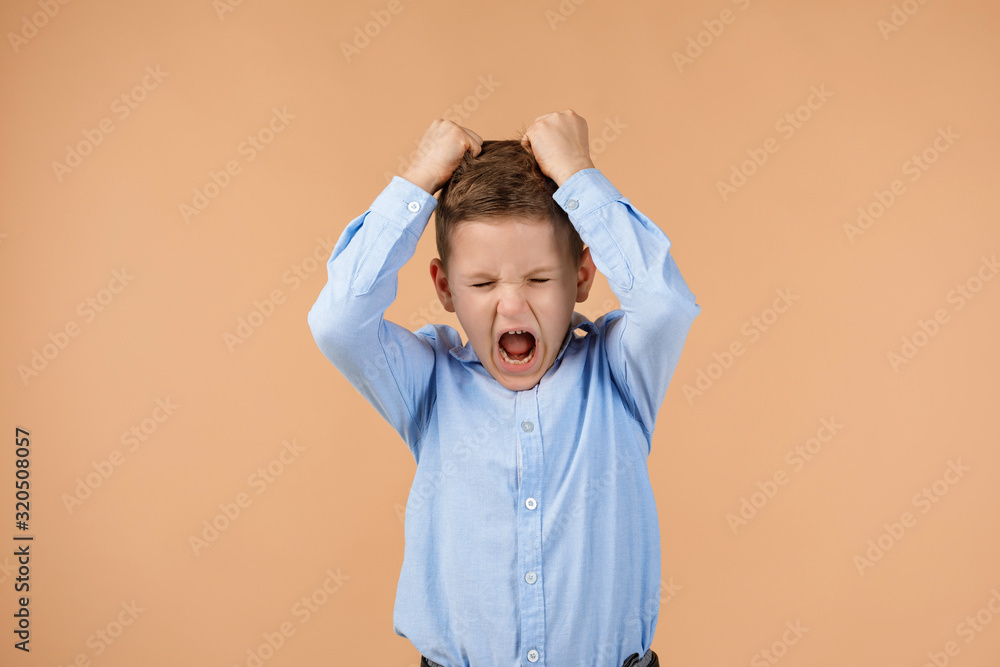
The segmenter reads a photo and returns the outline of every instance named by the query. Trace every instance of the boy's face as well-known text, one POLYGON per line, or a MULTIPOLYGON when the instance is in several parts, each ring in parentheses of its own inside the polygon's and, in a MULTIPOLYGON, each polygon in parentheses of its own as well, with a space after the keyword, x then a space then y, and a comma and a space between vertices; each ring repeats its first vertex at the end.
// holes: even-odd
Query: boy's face
POLYGON ((463 221, 452 230, 448 275, 444 271, 440 259, 431 260, 430 272, 441 303, 448 312, 455 312, 474 350, 487 371, 506 388, 518 391, 533 388, 552 365, 568 331, 575 303, 586 301, 596 270, 587 248, 578 264, 572 263, 564 234, 548 221, 511 217, 485 221, 463 221), (506 335, 514 331, 524 331, 528 335, 506 335))

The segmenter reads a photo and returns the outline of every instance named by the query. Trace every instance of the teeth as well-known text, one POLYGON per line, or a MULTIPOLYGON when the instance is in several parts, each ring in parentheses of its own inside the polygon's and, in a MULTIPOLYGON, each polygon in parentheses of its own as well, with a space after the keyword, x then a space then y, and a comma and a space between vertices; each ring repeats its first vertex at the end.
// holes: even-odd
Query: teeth
POLYGON ((521 360, 515 360, 510 358, 507 354, 505 349, 501 346, 499 346, 500 354, 505 362, 512 365, 522 365, 528 363, 532 360, 535 353, 535 347, 532 347, 525 359, 521 360))

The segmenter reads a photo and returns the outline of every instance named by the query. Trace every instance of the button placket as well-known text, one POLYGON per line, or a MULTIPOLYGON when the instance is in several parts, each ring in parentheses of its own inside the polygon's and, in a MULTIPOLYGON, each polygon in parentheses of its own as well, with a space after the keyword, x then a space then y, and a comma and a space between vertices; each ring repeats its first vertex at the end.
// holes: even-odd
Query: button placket
POLYGON ((545 626, 543 588, 540 581, 542 570, 541 514, 536 496, 541 492, 543 477, 543 454, 539 422, 537 386, 532 390, 518 392, 515 401, 515 417, 521 460, 521 477, 518 491, 520 498, 517 520, 518 531, 517 544, 517 561, 520 572, 519 592, 522 646, 528 650, 526 656, 529 662, 539 662, 541 658, 538 647, 545 646, 545 626))

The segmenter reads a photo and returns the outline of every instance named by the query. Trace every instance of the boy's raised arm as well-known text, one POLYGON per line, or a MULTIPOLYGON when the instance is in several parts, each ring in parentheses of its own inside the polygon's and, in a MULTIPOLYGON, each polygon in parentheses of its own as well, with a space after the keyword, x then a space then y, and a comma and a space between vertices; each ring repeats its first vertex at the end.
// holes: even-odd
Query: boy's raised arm
POLYGON ((308 314, 309 327, 320 350, 401 435, 414 453, 428 404, 426 395, 433 372, 434 352, 427 340, 384 318, 384 312, 396 297, 399 269, 409 260, 437 202, 432 195, 448 180, 466 150, 478 155, 482 141, 478 135, 448 120, 434 120, 422 139, 416 159, 402 177, 394 177, 365 213, 350 222, 338 240, 327 263, 328 280, 308 314))
POLYGON ((589 153, 586 121, 570 110, 539 116, 526 133, 521 143, 532 152, 544 173, 554 180, 559 187, 553 197, 567 213, 590 252, 596 267, 608 279, 609 285, 619 299, 624 315, 610 321, 606 330, 605 346, 613 379, 636 417, 648 433, 652 433, 656 418, 691 325, 701 309, 681 275, 670 253, 671 242, 659 227, 634 207, 594 166, 589 153))

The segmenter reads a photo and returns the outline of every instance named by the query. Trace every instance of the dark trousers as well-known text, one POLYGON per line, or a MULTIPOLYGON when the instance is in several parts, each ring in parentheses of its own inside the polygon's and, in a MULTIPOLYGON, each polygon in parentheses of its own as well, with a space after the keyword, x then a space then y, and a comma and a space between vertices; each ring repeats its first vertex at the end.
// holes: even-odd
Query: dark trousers
MULTIPOLYGON (((642 664, 640 657, 638 653, 634 653, 625 660, 622 667, 631 667, 642 664)), ((648 663, 646 663, 645 667, 659 667, 658 656, 649 648, 650 659, 648 663)), ((442 667, 429 661, 425 657, 421 656, 420 667, 442 667)), ((566 666, 569 667, 578 667, 576 666, 566 666)))

